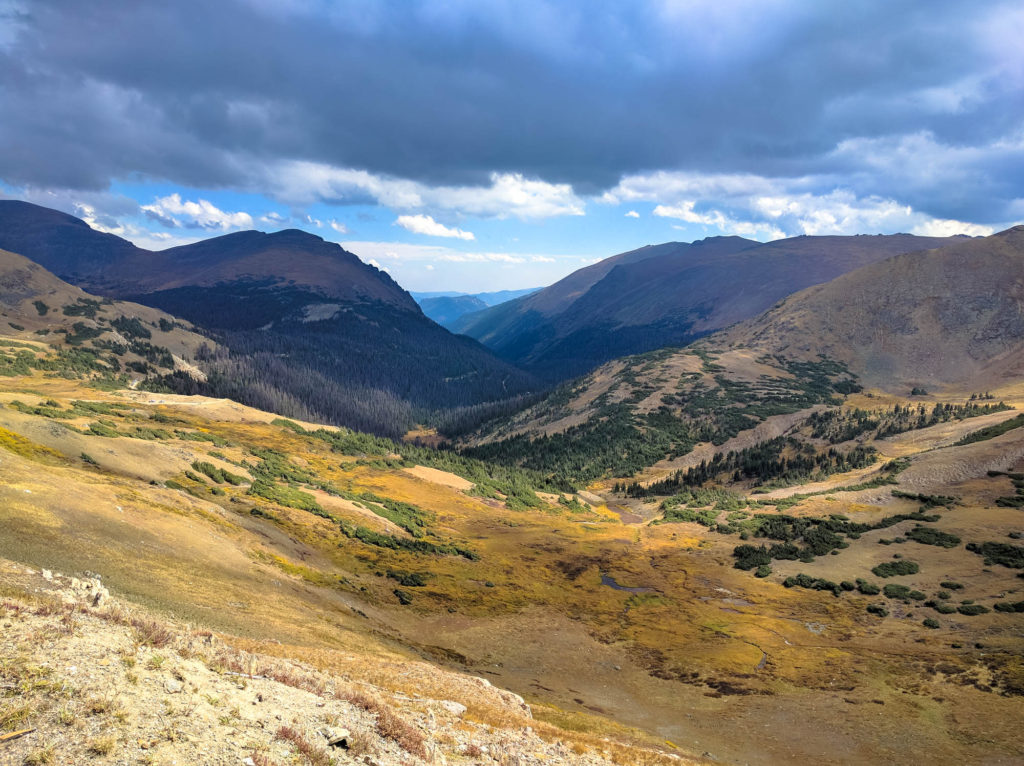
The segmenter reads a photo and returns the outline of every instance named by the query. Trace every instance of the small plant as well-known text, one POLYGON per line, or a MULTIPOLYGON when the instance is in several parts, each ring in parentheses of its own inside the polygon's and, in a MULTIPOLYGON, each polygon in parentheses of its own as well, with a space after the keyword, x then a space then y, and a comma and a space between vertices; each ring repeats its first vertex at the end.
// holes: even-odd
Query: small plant
POLYGON ((94 755, 108 755, 114 751, 116 744, 116 739, 112 736, 108 735, 92 739, 88 742, 87 749, 88 753, 94 755))
POLYGON ((868 613, 876 615, 880 617, 887 617, 889 613, 885 606, 880 604, 870 604, 867 608, 868 613))
POLYGON ((165 657, 159 654, 153 654, 147 662, 147 667, 152 670, 159 670, 162 668, 165 661, 165 657))
POLYGON ((772 572, 772 567, 766 564, 761 564, 763 565, 758 566, 755 572, 755 576, 759 578, 764 578, 769 576, 772 572))
POLYGON ((332 760, 325 750, 314 745, 298 730, 290 726, 281 726, 275 734, 275 739, 286 741, 292 744, 295 749, 305 757, 312 766, 331 766, 332 760))
POLYGON ((930 629, 937 629, 941 626, 939 622, 933 618, 925 618, 922 624, 926 627, 930 629))
POLYGON ((45 747, 34 750, 24 757, 23 762, 24 766, 47 766, 55 762, 55 746, 51 744, 45 747))

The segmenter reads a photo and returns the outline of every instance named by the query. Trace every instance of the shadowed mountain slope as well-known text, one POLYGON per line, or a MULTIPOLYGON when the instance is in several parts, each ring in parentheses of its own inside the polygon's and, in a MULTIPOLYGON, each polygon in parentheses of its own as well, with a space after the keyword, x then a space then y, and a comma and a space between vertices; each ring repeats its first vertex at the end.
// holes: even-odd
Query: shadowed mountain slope
POLYGON ((500 355, 549 379, 562 379, 579 374, 615 357, 650 350, 667 345, 682 345, 716 330, 758 314, 799 289, 828 280, 853 269, 904 252, 943 245, 956 239, 920 237, 903 234, 847 237, 799 237, 761 244, 737 237, 712 237, 692 244, 668 243, 621 254, 579 271, 537 294, 462 318, 452 328, 478 339, 500 355))

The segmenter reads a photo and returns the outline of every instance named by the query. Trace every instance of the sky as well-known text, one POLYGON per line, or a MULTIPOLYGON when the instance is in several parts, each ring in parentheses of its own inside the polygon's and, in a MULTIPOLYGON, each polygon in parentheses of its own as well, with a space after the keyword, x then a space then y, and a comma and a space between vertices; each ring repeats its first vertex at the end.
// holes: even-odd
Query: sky
POLYGON ((1024 221, 1024 3, 974 0, 635 0, 217 0, 0 0, 0 195, 61 209, 146 248, 160 249, 243 229, 300 228, 336 242, 388 272, 409 290, 483 291, 543 286, 595 260, 648 244, 735 234, 763 241, 786 236, 855 233, 988 234, 1024 221))

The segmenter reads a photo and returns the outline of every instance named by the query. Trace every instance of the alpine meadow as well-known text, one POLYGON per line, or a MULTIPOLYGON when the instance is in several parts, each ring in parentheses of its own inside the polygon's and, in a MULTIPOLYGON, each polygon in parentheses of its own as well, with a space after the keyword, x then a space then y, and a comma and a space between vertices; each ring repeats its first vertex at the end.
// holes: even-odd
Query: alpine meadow
POLYGON ((228 0, 220 2, 0 0, 0 482, 0 766, 75 764, 257 766, 605 766, 1024 763, 1024 67, 1024 9, 1009 0, 827 4, 808 0, 472 1, 228 0))

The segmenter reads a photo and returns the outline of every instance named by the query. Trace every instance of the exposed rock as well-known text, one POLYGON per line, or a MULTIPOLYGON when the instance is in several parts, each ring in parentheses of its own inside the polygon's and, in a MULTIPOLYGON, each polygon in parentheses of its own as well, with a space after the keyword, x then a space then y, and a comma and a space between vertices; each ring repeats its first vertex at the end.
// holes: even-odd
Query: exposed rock
POLYGON ((460 717, 466 713, 467 707, 460 703, 450 700, 443 700, 438 704, 443 708, 454 715, 460 717))

